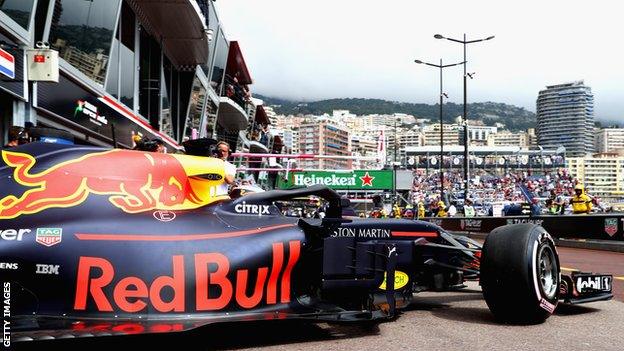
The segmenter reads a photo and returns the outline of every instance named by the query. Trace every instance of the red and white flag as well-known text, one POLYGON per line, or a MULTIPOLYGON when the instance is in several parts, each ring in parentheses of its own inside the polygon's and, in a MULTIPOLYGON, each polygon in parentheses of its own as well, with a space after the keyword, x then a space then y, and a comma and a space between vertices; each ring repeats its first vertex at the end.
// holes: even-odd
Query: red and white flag
POLYGON ((15 77, 15 60, 13 55, 6 51, 0 48, 0 73, 12 79, 16 78, 15 77))

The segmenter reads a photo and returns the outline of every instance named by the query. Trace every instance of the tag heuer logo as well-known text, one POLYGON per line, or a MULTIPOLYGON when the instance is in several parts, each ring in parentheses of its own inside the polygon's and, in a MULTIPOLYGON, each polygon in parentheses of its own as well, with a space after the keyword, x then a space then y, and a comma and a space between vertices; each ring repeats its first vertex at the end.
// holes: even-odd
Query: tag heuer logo
POLYGON ((606 233, 610 236, 612 236, 616 234, 618 230, 618 226, 617 219, 615 218, 606 218, 604 221, 604 229, 606 233))
POLYGON ((61 242, 62 238, 62 228, 38 228, 36 235, 36 242, 48 247, 55 245, 61 242))

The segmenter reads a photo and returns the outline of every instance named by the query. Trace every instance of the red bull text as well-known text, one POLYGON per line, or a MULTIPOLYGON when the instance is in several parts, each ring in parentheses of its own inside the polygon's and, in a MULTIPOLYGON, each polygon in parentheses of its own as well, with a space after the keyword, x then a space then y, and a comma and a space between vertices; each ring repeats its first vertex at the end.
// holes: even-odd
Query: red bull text
POLYGON ((74 310, 87 310, 87 300, 93 299, 97 311, 102 312, 121 311, 131 313, 144 311, 149 305, 160 313, 177 312, 186 312, 186 286, 189 272, 193 272, 193 284, 195 288, 194 311, 209 311, 222 310, 233 303, 245 309, 252 309, 263 302, 267 305, 290 302, 291 280, 291 273, 300 256, 300 241, 289 241, 289 256, 285 263, 284 243, 273 243, 272 248, 272 261, 270 267, 257 267, 256 278, 250 278, 251 269, 240 269, 231 272, 229 257, 217 252, 205 253, 197 253, 193 255, 194 269, 185 270, 185 256, 176 254, 172 258, 172 274, 159 276, 149 283, 137 276, 120 277, 116 275, 115 268, 111 262, 104 258, 92 257, 80 257, 77 272, 77 281, 74 305, 74 310), (173 296, 168 302, 161 299, 161 291, 164 287, 173 290, 173 296), (219 293, 211 296, 211 287, 218 287, 219 293), (255 282, 250 295, 248 285, 249 281, 255 282))

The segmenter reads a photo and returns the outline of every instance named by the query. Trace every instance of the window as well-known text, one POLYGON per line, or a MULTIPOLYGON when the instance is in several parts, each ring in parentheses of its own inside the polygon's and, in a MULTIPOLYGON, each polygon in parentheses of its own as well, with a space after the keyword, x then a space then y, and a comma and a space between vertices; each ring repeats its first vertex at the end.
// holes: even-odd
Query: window
POLYGON ((120 101, 132 109, 133 108, 135 87, 135 75, 136 71, 135 66, 135 39, 136 27, 135 14, 128 5, 124 1, 122 9, 119 26, 119 32, 121 33, 119 54, 120 76, 120 101))
POLYGON ((228 54, 229 50, 229 45, 224 35, 222 30, 219 30, 218 35, 215 40, 217 40, 215 55, 213 62, 213 68, 210 85, 217 94, 221 96, 221 89, 225 72, 227 61, 228 54))
POLYGON ((160 121, 159 123, 160 127, 160 131, 168 135, 173 138, 175 138, 173 131, 171 102, 169 94, 169 90, 171 79, 171 64, 165 56, 165 64, 161 68, 161 108, 160 121), (164 69, 166 65, 167 69, 164 69))
POLYGON ((206 109, 204 120, 205 118, 205 127, 202 129, 205 130, 205 135, 200 135, 200 137, 214 138, 214 130, 217 119, 218 106, 211 100, 213 99, 207 98, 206 109))
POLYGON ((106 83, 106 91, 118 99, 132 110, 134 109, 135 77, 136 72, 135 65, 135 33, 136 29, 135 16, 130 7, 124 2, 122 5, 122 10, 115 37, 113 41, 109 62, 108 75, 106 83))
POLYGON ((139 113, 144 117, 148 119, 151 125, 157 129, 161 129, 158 125, 161 117, 159 108, 161 99, 160 94, 161 90, 160 85, 162 79, 161 48, 154 38, 143 28, 141 28, 140 35, 140 55, 139 63, 140 67, 139 76, 139 113))
POLYGON ((55 4, 55 14, 52 19, 50 34, 51 47, 59 51, 59 56, 97 83, 103 86, 108 64, 120 0, 93 0, 89 1, 79 0, 57 0, 55 4))
POLYGON ((33 11, 34 4, 34 0, 6 0, 4 1, 0 1, 0 10, 3 12, 14 21, 21 26, 24 30, 28 31, 29 29, 30 18, 33 11))
POLYGON ((184 138, 195 139, 199 137, 199 130, 206 99, 206 90, 197 76, 195 76, 193 83, 186 122, 184 138))
POLYGON ((117 38, 114 37, 109 60, 108 76, 106 80, 106 91, 119 100, 119 42, 117 38))
POLYGON ((217 37, 219 30, 219 23, 214 4, 211 2, 209 2, 208 27, 212 31, 213 35, 212 41, 209 44, 208 60, 207 64, 201 66, 206 76, 208 77, 210 73, 210 68, 212 67, 215 50, 217 41, 217 37))

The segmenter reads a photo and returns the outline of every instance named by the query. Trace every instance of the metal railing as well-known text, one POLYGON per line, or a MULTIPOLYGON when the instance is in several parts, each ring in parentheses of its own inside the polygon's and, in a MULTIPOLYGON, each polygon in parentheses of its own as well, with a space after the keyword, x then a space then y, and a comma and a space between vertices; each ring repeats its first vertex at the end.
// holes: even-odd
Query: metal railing
POLYGON ((227 97, 232 100, 238 105, 245 111, 247 111, 247 105, 246 88, 242 85, 237 82, 231 77, 227 73, 224 81, 224 90, 223 88, 221 96, 227 97))

